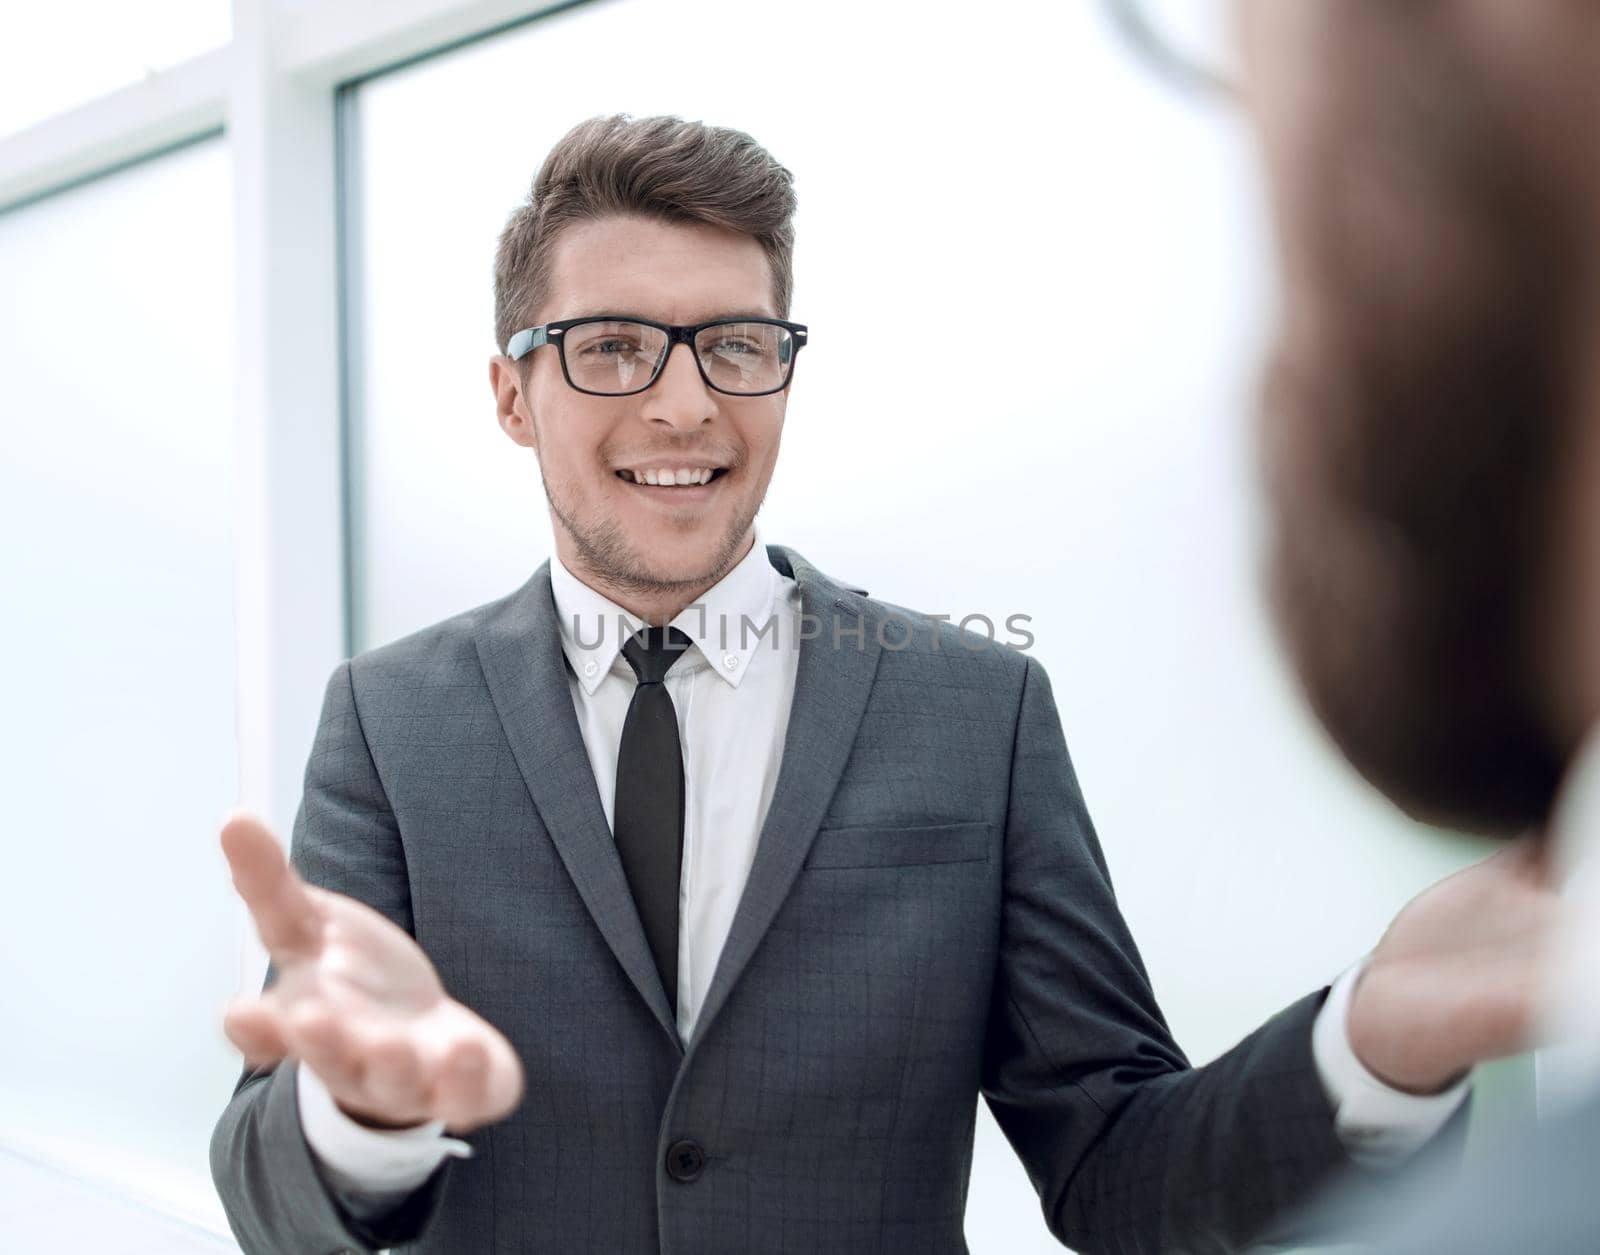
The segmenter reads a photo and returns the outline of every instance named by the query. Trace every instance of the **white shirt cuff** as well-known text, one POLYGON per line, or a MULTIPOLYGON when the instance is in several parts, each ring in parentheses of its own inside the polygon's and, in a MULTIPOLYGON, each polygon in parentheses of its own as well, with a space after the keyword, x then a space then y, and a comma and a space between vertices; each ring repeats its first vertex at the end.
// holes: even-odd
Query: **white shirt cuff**
POLYGON ((446 1157, 471 1157, 472 1147, 462 1140, 443 1136, 444 1121, 438 1120, 406 1129, 386 1130, 365 1127, 340 1110, 324 1082, 305 1064, 297 1061, 297 1104, 303 1135, 321 1165, 330 1184, 345 1193, 406 1195, 424 1183, 446 1157))
POLYGON ((1365 957, 1338 977, 1316 1019, 1311 1040, 1317 1072, 1335 1112, 1335 1128, 1340 1140, 1354 1162, 1372 1168, 1391 1166, 1412 1155, 1437 1133, 1469 1092, 1470 1074, 1442 1093, 1420 1096, 1393 1088, 1372 1074, 1356 1056, 1348 1035, 1348 1009, 1355 984, 1367 961, 1365 957))

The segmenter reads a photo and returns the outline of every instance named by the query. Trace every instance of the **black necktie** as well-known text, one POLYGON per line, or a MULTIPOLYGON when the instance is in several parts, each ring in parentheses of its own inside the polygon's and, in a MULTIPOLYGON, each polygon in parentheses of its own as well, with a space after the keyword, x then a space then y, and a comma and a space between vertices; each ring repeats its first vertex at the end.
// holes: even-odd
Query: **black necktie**
POLYGON ((621 649, 638 680, 625 717, 618 756, 613 829, 619 856, 670 1004, 676 1009, 679 926, 679 895, 684 814, 684 787, 681 745, 674 705, 662 681, 673 663, 692 642, 678 629, 646 626, 625 641, 621 649))

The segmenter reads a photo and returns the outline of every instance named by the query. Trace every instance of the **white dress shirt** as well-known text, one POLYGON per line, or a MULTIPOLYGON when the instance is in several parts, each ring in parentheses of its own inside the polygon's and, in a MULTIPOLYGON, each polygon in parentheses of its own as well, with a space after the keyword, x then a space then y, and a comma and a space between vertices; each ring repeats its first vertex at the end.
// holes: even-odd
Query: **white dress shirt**
MULTIPOLYGON (((744 888, 778 772, 797 668, 801 602, 797 584, 772 568, 759 533, 748 553, 722 580, 671 621, 695 643, 674 664, 664 680, 677 713, 685 762, 685 822, 681 878, 677 1026, 681 1041, 689 1040, 744 888)), ((606 816, 611 823, 622 725, 636 682, 620 646, 642 621, 586 585, 553 557, 550 575, 576 716, 606 816)), ((1386 1087, 1361 1065, 1348 1044, 1344 1015, 1359 963, 1340 978, 1316 1021, 1312 1047, 1319 1075, 1336 1109, 1339 1134, 1352 1155, 1370 1164, 1402 1159, 1436 1132, 1466 1093, 1466 1081, 1444 1094, 1419 1098, 1386 1087)), ((468 1144, 441 1135, 441 1121, 398 1132, 369 1129, 344 1116, 310 1069, 299 1065, 299 1112, 304 1135, 330 1181, 349 1195, 366 1196, 376 1213, 423 1183, 446 1155, 470 1155, 468 1144)))
POLYGON ((1555 969, 1542 1012, 1541 1039, 1559 1043, 1538 1051, 1536 1066, 1537 1102, 1541 1119, 1600 1090, 1600 726, 1592 730, 1566 774, 1551 822, 1555 870, 1565 904, 1555 969))
MULTIPOLYGON (((676 711, 684 757, 685 809, 681 876, 677 1016, 679 1039, 688 1042, 742 894, 777 778, 797 671, 801 600, 796 582, 774 570, 758 535, 748 554, 714 586, 670 622, 694 641, 666 673, 665 684, 676 711)), ((620 646, 643 622, 577 579, 558 559, 551 564, 551 579, 579 727, 609 827, 612 823, 620 735, 637 680, 620 646)))

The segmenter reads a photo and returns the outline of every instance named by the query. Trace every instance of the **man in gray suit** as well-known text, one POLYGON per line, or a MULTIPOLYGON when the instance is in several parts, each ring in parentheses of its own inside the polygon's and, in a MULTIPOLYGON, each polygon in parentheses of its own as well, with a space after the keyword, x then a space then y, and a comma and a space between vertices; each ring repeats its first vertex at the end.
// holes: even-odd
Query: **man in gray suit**
POLYGON ((1268 161, 1286 288, 1261 429, 1274 518, 1274 594, 1286 638, 1311 702, 1353 764, 1408 812, 1464 830, 1516 837, 1502 857, 1522 878, 1481 903, 1498 928, 1473 957, 1492 1014, 1526 1016, 1526 998, 1495 1005, 1496 971, 1513 966, 1542 994, 1541 1033, 1559 1033, 1568 1110, 1546 1100, 1558 1069, 1540 1068, 1542 1124, 1506 1140, 1459 1180, 1364 1219, 1390 1252, 1588 1254, 1600 1245, 1600 759, 1600 330, 1600 154, 1593 143, 1600 110, 1600 3, 1412 3, 1405 0, 1252 0, 1242 8, 1248 96, 1268 161), (1546 882, 1567 881, 1566 945, 1551 951, 1546 882))
POLYGON ((1046 675, 1030 658, 845 586, 755 532, 805 328, 787 320, 794 198, 789 174, 744 134, 670 119, 610 119, 582 124, 555 148, 499 243, 494 388, 501 428, 539 459, 558 550, 518 591, 340 665, 330 678, 287 864, 270 832, 241 814, 221 834, 234 876, 274 961, 264 994, 235 1004, 225 1026, 251 1062, 212 1139, 213 1170, 233 1227, 248 1252, 302 1252, 401 1246, 418 1251, 960 1251, 977 1094, 982 1093, 1027 1168, 1053 1234, 1083 1251, 1230 1250, 1282 1232, 1274 1219, 1359 1158, 1379 1180, 1459 1113, 1464 1071, 1520 1041, 1513 1026, 1478 1013, 1479 983, 1460 977, 1460 956, 1482 940, 1481 896, 1504 888, 1506 868, 1490 863, 1435 888, 1407 912, 1363 967, 1299 1000, 1206 1067, 1190 1068, 1162 1020, 1076 783, 1046 675))

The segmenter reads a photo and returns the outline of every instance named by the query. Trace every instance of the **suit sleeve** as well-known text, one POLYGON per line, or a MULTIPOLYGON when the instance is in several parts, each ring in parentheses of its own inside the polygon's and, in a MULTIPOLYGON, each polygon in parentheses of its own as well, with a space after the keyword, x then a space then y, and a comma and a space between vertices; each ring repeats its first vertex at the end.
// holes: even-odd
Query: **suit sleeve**
MULTIPOLYGON (((346 1251, 371 1251, 416 1239, 438 1207, 449 1169, 447 1163, 389 1213, 374 1216, 330 1187, 304 1137, 298 1115, 295 1067, 246 1069, 214 1131, 210 1151, 212 1173, 232 1230, 246 1255, 310 1255, 346 1251)), ((328 683, 292 836, 290 860, 306 881, 363 901, 409 932, 413 931, 406 869, 398 829, 370 753, 356 707, 350 663, 339 665, 328 683)))
POLYGON ((1155 1000, 1145 968, 1115 902, 1109 872, 1076 782, 1046 673, 1029 658, 1025 666, 1014 747, 1005 839, 1002 936, 984 1063, 983 1094, 1038 1191, 1048 1225, 1058 1240, 1082 1252, 1230 1251, 1299 1234, 1282 1219, 1341 1174, 1358 1174, 1336 1136, 1333 1110, 1318 1077, 1312 1051, 1312 1025, 1327 990, 1303 997, 1207 1066, 1192 1069, 1173 1039, 1155 1000))

